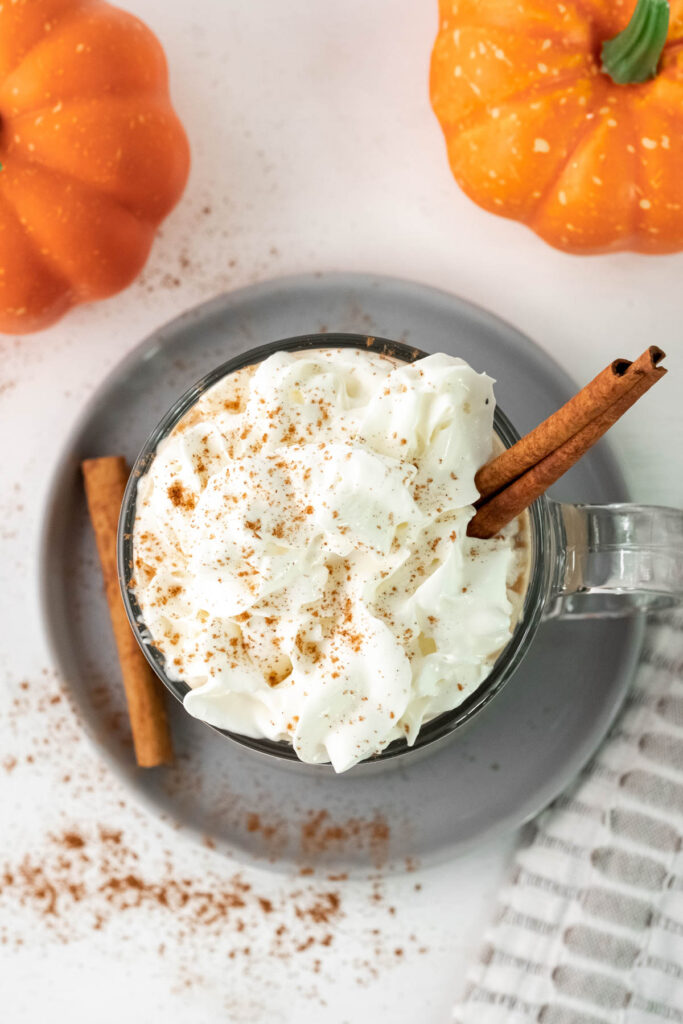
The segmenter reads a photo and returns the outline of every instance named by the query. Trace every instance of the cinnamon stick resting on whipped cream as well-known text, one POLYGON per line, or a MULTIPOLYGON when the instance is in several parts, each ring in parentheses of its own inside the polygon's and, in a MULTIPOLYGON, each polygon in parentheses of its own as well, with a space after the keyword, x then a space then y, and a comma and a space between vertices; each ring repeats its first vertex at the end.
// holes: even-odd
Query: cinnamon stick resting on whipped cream
POLYGON ((524 510, 577 462, 632 405, 668 371, 659 365, 665 354, 659 347, 651 346, 634 362, 622 359, 615 360, 568 402, 518 442, 485 465, 478 471, 475 481, 481 495, 475 515, 468 525, 467 535, 480 538, 491 538, 524 510))
POLYGON ((145 659, 129 624, 119 589, 116 554, 118 518, 129 473, 124 457, 112 456, 85 460, 82 465, 88 508, 95 535, 104 581, 107 600, 125 689, 137 763, 142 767, 153 767, 173 761, 171 738, 165 711, 161 684, 145 659))

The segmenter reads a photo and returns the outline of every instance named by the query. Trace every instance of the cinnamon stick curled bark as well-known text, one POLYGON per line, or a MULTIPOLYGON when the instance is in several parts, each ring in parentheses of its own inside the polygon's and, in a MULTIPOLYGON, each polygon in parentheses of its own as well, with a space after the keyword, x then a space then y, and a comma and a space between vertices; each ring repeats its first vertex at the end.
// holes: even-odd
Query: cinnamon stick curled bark
POLYGON ((530 505, 579 460, 636 401, 668 371, 659 365, 665 354, 660 348, 652 346, 633 363, 617 359, 564 406, 523 439, 480 470, 475 480, 483 480, 483 487, 487 488, 467 529, 468 536, 486 539, 492 537, 530 505), (582 425, 571 432, 572 423, 582 425))
POLYGON ((118 456, 84 460, 82 467, 88 508, 95 535, 104 581, 105 591, 123 679, 137 763, 142 767, 152 767, 171 762, 173 757, 170 733, 163 701, 162 686, 141 651, 127 618, 119 587, 116 555, 118 518, 129 473, 124 459, 118 456))
POLYGON ((515 444, 502 452, 479 470, 474 482, 483 500, 500 490, 544 459, 626 394, 639 380, 653 373, 666 354, 656 346, 651 346, 635 361, 616 359, 564 405, 515 444))

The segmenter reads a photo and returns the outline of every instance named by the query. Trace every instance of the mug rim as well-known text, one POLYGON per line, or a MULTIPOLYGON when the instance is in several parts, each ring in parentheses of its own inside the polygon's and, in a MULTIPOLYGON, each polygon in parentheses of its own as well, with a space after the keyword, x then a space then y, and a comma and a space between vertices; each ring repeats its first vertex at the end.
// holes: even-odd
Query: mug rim
MULTIPOLYGON (((167 690, 182 704, 191 687, 185 681, 172 679, 166 673, 164 656, 154 643, 143 619, 133 586, 133 539, 138 481, 148 472, 160 444, 204 393, 228 375, 248 366, 257 364, 279 351, 300 351, 330 348, 354 348, 389 356, 407 364, 425 357, 430 353, 404 343, 372 335, 330 332, 322 334, 306 334, 273 341, 244 351, 220 364, 182 392, 150 433, 140 451, 132 468, 123 497, 117 532, 117 564, 119 584, 128 621, 147 661, 167 690)), ((456 733, 489 703, 510 679, 523 657, 540 623, 545 600, 546 580, 541 558, 542 540, 548 529, 547 498, 543 495, 529 507, 531 561, 524 603, 511 637, 497 658, 491 671, 463 702, 422 725, 412 746, 401 736, 379 753, 363 760, 353 767, 384 764, 432 746, 456 733)), ((205 726, 242 746, 279 760, 311 769, 334 771, 330 763, 310 764, 300 760, 291 743, 247 736, 200 721, 205 726)), ((494 431, 507 448, 521 437, 497 403, 494 413, 494 431)))

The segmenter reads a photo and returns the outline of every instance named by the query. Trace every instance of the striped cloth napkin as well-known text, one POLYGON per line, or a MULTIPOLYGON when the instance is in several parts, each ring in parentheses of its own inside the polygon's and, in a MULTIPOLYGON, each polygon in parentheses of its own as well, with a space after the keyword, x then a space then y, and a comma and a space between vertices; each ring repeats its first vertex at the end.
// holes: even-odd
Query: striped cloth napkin
POLYGON ((470 971, 467 992, 453 1014, 457 1024, 683 1024, 683 609, 656 615, 650 623, 635 683, 619 718, 599 752, 574 785, 534 822, 530 840, 515 856, 512 880, 500 896, 497 914, 478 961, 470 971))

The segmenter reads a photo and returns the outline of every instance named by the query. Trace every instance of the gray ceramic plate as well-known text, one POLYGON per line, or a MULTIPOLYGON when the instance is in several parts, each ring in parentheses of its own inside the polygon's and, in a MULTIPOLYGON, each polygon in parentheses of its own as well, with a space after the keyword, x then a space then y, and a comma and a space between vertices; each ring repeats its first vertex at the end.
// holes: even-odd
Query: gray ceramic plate
MULTIPOLYGON (((155 812, 243 860, 286 868, 307 866, 354 872, 383 864, 397 866, 439 861, 530 818, 562 790, 596 749, 627 689, 639 643, 639 628, 631 620, 544 624, 520 669, 499 695, 442 749, 402 768, 341 777, 305 769, 283 771, 190 718, 178 704, 169 705, 178 764, 171 769, 139 770, 134 765, 114 647, 78 467, 82 458, 121 452, 132 462, 153 427, 177 397, 207 371, 241 351, 274 339, 321 331, 370 333, 461 356, 497 379, 496 398, 521 433, 546 416, 576 390, 569 379, 541 350, 505 323, 449 294, 403 281, 359 275, 329 274, 277 280, 222 296, 191 311, 154 333, 113 372, 87 407, 58 465, 46 514, 42 561, 45 622, 57 663, 91 735, 136 794, 155 812)), ((555 497, 597 502, 624 500, 624 486, 608 447, 601 443, 554 488, 555 497)))

